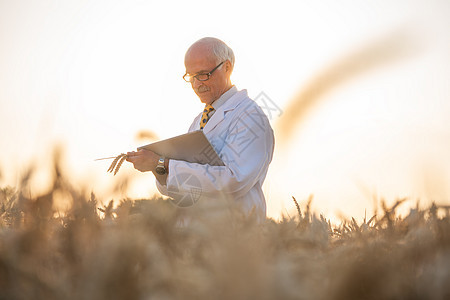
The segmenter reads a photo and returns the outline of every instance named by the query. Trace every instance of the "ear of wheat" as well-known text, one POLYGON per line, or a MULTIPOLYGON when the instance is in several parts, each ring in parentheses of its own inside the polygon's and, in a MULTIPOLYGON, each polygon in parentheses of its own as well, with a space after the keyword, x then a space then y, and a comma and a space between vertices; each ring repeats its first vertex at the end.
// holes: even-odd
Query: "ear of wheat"
POLYGON ((126 154, 122 153, 121 154, 115 157, 109 168, 107 172, 113 172, 115 176, 116 175, 120 168, 127 156, 126 154))

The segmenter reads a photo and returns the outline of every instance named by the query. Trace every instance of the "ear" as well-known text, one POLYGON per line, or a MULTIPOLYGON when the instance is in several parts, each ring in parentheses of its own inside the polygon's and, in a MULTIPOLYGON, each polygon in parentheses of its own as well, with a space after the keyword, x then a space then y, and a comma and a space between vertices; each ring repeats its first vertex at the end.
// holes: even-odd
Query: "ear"
POLYGON ((225 66, 225 70, 226 72, 231 74, 231 73, 233 69, 230 61, 228 60, 226 60, 224 64, 225 66))

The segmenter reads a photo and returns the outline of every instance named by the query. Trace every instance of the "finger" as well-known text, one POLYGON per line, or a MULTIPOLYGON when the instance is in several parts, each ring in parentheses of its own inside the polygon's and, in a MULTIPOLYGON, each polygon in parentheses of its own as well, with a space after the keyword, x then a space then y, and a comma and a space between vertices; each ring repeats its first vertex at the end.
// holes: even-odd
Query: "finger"
POLYGON ((137 153, 133 151, 134 152, 127 152, 126 159, 128 161, 130 161, 137 156, 137 153))
POLYGON ((131 155, 127 155, 126 157, 126 161, 130 162, 134 162, 136 160, 136 156, 131 155))
POLYGON ((154 152, 150 150, 145 149, 141 148, 143 149, 139 149, 137 153, 145 154, 148 153, 153 153, 154 155, 154 152))

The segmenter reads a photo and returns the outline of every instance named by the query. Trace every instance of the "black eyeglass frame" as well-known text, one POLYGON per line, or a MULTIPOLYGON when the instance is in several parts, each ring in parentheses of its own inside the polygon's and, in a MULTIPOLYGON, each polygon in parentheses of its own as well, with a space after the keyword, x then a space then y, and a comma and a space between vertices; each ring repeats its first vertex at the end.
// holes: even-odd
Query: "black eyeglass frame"
POLYGON ((207 73, 200 73, 193 75, 189 75, 187 72, 184 76, 183 74, 183 78, 186 82, 191 83, 192 83, 194 78, 198 80, 199 81, 208 81, 213 72, 219 68, 225 61, 222 61, 222 62, 209 72, 207 73), (200 79, 199 76, 205 76, 203 75, 207 75, 206 79, 200 79))

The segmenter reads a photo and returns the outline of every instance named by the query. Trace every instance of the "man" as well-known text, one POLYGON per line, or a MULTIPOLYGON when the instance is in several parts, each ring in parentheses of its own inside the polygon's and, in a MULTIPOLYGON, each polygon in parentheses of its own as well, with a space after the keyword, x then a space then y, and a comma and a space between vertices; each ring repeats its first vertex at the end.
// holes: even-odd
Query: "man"
POLYGON ((127 153, 127 160, 132 163, 136 169, 143 172, 151 171, 155 174, 157 187, 162 194, 170 196, 171 193, 184 194, 192 193, 192 187, 180 185, 180 176, 195 178, 198 183, 202 201, 218 201, 223 198, 229 203, 236 204, 247 214, 253 211, 262 220, 266 215, 266 205, 263 193, 262 186, 272 159, 274 147, 274 140, 273 131, 266 116, 257 104, 248 97, 246 89, 239 91, 231 82, 231 76, 235 62, 233 51, 221 40, 214 38, 203 38, 193 44, 187 51, 185 55, 186 74, 182 77, 190 83, 195 93, 205 105, 205 110, 196 117, 188 131, 204 130, 203 132, 223 161, 226 166, 210 166, 163 158, 148 150, 127 153))

